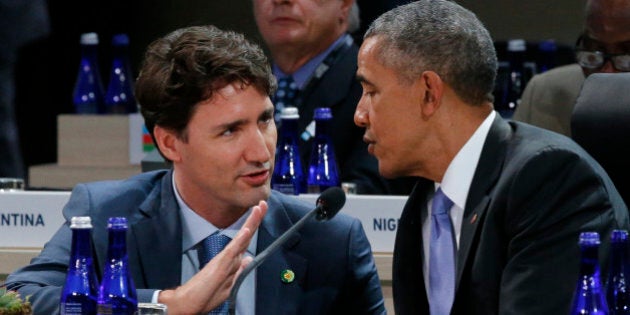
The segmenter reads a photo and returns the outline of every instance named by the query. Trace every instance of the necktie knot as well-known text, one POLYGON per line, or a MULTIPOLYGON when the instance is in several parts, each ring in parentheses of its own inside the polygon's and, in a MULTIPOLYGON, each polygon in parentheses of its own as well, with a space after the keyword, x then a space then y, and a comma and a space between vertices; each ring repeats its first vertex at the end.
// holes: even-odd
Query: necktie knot
POLYGON ((442 188, 438 188, 433 198, 432 207, 432 214, 437 215, 447 214, 454 203, 445 195, 441 189, 442 188))
POLYGON ((202 268, 213 258, 229 243, 231 239, 227 236, 218 233, 214 233, 206 238, 202 242, 202 248, 199 252, 200 269, 202 268))

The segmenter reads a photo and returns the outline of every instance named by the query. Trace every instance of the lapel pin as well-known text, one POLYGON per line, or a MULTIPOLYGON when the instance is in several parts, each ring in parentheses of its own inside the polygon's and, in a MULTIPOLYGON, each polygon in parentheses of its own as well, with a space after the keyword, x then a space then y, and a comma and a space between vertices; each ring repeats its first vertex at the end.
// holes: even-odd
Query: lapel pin
POLYGON ((475 214, 477 213, 473 214, 472 219, 471 217, 470 223, 473 224, 476 222, 477 218, 477 214, 475 214))
POLYGON ((294 281, 295 277, 295 275, 293 271, 289 269, 286 269, 281 272, 281 281, 284 283, 290 283, 294 281))

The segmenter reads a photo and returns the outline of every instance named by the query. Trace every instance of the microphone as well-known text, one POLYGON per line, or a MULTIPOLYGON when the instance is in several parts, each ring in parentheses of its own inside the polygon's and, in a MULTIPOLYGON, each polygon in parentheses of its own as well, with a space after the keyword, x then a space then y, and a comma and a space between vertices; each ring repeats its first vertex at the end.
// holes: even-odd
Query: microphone
POLYGON ((247 265, 236 280, 230 292, 228 314, 234 315, 236 306, 236 296, 241 284, 249 273, 265 261, 267 257, 276 251, 304 225, 314 215, 317 221, 327 221, 333 218, 341 209, 345 205, 346 197, 344 191, 338 187, 330 187, 323 192, 318 198, 316 202, 316 208, 308 213, 264 250, 255 257, 250 264, 247 265))

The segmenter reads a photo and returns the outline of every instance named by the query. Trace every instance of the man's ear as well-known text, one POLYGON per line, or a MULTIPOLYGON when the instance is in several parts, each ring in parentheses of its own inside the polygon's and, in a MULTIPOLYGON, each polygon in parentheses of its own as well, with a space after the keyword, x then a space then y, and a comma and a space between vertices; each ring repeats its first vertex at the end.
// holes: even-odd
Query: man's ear
POLYGON ((340 18, 347 23, 348 23, 350 12, 351 9, 353 4, 355 3, 355 0, 341 0, 342 4, 341 2, 340 18))
POLYGON ((156 143, 160 149, 161 153, 168 159, 173 162, 180 161, 181 157, 178 151, 177 144, 180 141, 175 132, 167 129, 157 125, 154 128, 154 136, 156 143))
POLYGON ((441 104, 443 94, 444 90, 444 83, 439 75, 433 71, 424 71, 421 76, 419 80, 420 88, 425 92, 420 96, 423 98, 421 102, 422 110, 422 114, 428 117, 432 116, 441 104))

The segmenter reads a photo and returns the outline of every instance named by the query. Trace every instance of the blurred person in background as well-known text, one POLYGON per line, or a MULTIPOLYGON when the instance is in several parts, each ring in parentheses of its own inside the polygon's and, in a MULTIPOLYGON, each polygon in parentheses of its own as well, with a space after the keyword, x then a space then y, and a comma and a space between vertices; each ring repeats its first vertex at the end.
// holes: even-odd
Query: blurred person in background
POLYGON ((630 1, 622 0, 587 0, 585 10, 585 27, 576 44, 575 50, 577 63, 556 68, 533 77, 526 86, 521 99, 521 103, 517 106, 513 119, 531 124, 569 136, 571 135, 571 120, 572 112, 582 85, 586 77, 593 73, 603 73, 626 72, 630 71, 630 1))
POLYGON ((25 179, 26 172, 20 146, 15 110, 15 68, 20 48, 29 42, 49 34, 50 28, 46 0, 17 1, 13 0, 0 0, 0 41, 1 45, 0 52, 0 177, 12 177, 25 179))
POLYGON ((358 48, 350 34, 360 28, 359 9, 354 0, 253 0, 255 20, 259 31, 271 54, 273 73, 279 81, 278 93, 286 93, 282 86, 292 86, 294 98, 289 100, 289 104, 279 104, 279 96, 272 97, 278 114, 282 107, 293 106, 298 107, 300 118, 298 124, 299 131, 302 135, 299 145, 303 166, 308 166, 314 132, 314 109, 318 107, 330 107, 333 116, 331 129, 333 133, 333 143, 340 172, 341 182, 351 182, 356 184, 357 194, 407 194, 412 186, 403 182, 389 182, 378 174, 376 159, 367 153, 366 145, 362 140, 362 129, 353 124, 353 114, 361 93, 361 87, 355 78, 356 64, 358 48))

